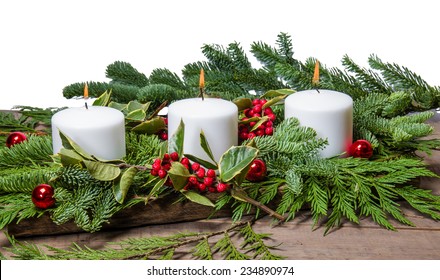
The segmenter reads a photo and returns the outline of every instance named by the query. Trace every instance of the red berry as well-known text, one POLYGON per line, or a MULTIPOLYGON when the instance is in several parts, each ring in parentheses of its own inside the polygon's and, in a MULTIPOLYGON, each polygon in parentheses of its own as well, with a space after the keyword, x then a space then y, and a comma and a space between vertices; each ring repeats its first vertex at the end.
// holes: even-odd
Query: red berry
POLYGON ((273 126, 273 122, 271 121, 267 121, 264 123, 266 127, 272 127, 273 126))
POLYGON ((254 112, 257 113, 261 113, 262 111, 262 106, 260 105, 256 105, 253 109, 254 112))
POLYGON ((211 187, 214 181, 214 178, 210 177, 205 177, 203 181, 204 184, 209 187, 210 185, 211 187))
POLYGON ((261 117, 261 114, 259 113, 255 113, 251 116, 253 117, 257 117, 257 118, 261 117))
POLYGON ((208 191, 211 193, 213 193, 217 192, 217 189, 214 187, 208 187, 208 191))
POLYGON ((162 169, 158 171, 158 175, 160 179, 161 177, 161 179, 166 177, 167 175, 167 171, 163 169, 162 169))
POLYGON ((166 125, 168 125, 168 118, 164 117, 162 117, 163 120, 166 125))
POLYGON ((267 100, 263 99, 262 100, 261 98, 260 103, 262 106, 267 103, 267 100))
POLYGON ((222 192, 226 191, 229 187, 228 184, 221 182, 216 186, 218 187, 216 187, 218 192, 222 192))
POLYGON ((177 152, 172 152, 170 155, 171 160, 176 161, 180 160, 179 159, 179 156, 177 152))
POLYGON ((208 169, 206 173, 206 176, 212 178, 216 177, 216 173, 215 170, 211 169, 208 169))
POLYGON ((253 121, 254 122, 250 122, 249 125, 251 127, 255 126, 257 122, 253 121))
POLYGON ((261 100, 259 99, 256 99, 252 100, 252 104, 255 105, 253 106, 261 104, 261 100))
POLYGON ((257 136, 256 135, 254 132, 250 132, 249 134, 248 132, 248 139, 251 139, 257 136))
POLYGON ((164 171, 165 170, 170 170, 171 166, 171 164, 169 163, 165 164, 163 166, 164 171))
POLYGON ((240 139, 243 140, 244 140, 248 139, 248 133, 246 132, 241 132, 239 135, 240 139))
POLYGON ((169 161, 170 157, 171 156, 167 153, 166 152, 163 156, 163 160, 165 161, 169 161))
POLYGON ((150 170, 150 174, 154 176, 158 176, 158 170, 152 169, 150 170))
POLYGON ((198 189, 201 193, 202 192, 206 191, 207 186, 205 184, 201 183, 198 184, 198 189))
POLYGON ((273 127, 266 127, 265 130, 265 134, 268 135, 273 135, 273 127))
POLYGON ((159 133, 159 137, 160 139, 165 141, 168 140, 168 133, 166 131, 162 131, 164 132, 159 133))
POLYGON ((156 171, 156 172, 160 170, 161 170, 162 167, 160 163, 155 162, 154 164, 153 162, 152 169, 152 170, 156 171))
POLYGON ((270 121, 275 121, 276 117, 275 114, 271 113, 273 114, 269 114, 265 115, 269 118, 270 121))
POLYGON ((205 169, 203 168, 201 168, 197 170, 196 174, 198 178, 203 179, 205 176, 205 169))
POLYGON ((261 136, 265 135, 264 130, 262 130, 258 129, 255 133, 256 136, 261 136))
POLYGON ((181 163, 184 165, 188 165, 189 167, 190 162, 188 158, 185 157, 181 159, 181 163))
POLYGON ((197 178, 195 176, 191 176, 190 178, 189 176, 189 180, 188 178, 190 184, 194 186, 197 186, 198 184, 197 178))
POLYGON ((200 165, 200 164, 196 162, 194 162, 191 166, 191 168, 195 173, 198 169, 199 171, 200 165))
POLYGON ((273 110, 269 107, 267 108, 265 108, 264 111, 264 115, 266 115, 273 114, 273 110))

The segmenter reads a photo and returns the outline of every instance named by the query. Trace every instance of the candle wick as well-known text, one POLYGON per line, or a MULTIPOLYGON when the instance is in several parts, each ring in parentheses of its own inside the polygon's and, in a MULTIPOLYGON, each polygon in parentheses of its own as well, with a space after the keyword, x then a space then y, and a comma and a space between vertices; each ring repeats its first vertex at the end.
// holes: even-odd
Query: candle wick
POLYGON ((88 109, 88 105, 86 101, 85 104, 85 108, 88 109))
POLYGON ((201 86, 200 88, 200 93, 202 101, 204 100, 204 90, 201 86))
POLYGON ((319 89, 317 88, 315 88, 318 93, 320 93, 319 89))

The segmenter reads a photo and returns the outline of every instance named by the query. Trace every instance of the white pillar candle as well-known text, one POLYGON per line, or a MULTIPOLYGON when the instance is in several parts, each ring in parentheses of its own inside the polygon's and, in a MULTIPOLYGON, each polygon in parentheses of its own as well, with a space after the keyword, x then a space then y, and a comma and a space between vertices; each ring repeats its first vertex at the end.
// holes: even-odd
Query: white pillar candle
POLYGON ((225 100, 214 98, 192 98, 177 101, 171 104, 168 109, 168 135, 172 136, 176 131, 182 119, 185 125, 184 136, 184 153, 192 155, 205 160, 210 161, 200 144, 200 132, 203 131, 212 151, 215 160, 218 161, 223 153, 227 151, 229 148, 238 144, 238 107, 233 103, 225 100))
POLYGON ((308 90, 294 93, 287 97, 285 101, 285 118, 295 117, 299 120, 300 125, 310 127, 316 131, 319 138, 323 138, 328 140, 328 146, 319 153, 324 158, 332 157, 345 152, 352 142, 353 126, 353 102, 351 97, 343 93, 329 90, 321 90, 308 90))
POLYGON ((61 131, 79 145, 83 149, 90 154, 105 160, 121 159, 126 155, 125 138, 125 121, 123 113, 118 110, 112 108, 100 106, 89 106, 87 110, 85 107, 77 108, 69 108, 56 113, 52 118, 52 128, 53 152, 58 153, 62 146, 61 138, 58 131, 61 131))

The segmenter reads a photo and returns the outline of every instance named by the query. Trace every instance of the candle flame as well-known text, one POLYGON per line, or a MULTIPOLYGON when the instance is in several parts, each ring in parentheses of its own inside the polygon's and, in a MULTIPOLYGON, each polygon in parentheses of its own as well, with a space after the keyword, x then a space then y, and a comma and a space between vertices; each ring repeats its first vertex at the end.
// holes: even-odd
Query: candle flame
POLYGON ((319 62, 320 61, 316 60, 314 71, 314 74, 312 80, 312 85, 314 86, 318 86, 319 84, 319 75, 320 77, 319 70, 319 62))
POLYGON ((88 87, 87 83, 85 83, 84 90, 84 98, 86 101, 89 97, 88 91, 88 87))
POLYGON ((202 89, 205 87, 204 72, 203 67, 200 72, 199 88, 202 89))

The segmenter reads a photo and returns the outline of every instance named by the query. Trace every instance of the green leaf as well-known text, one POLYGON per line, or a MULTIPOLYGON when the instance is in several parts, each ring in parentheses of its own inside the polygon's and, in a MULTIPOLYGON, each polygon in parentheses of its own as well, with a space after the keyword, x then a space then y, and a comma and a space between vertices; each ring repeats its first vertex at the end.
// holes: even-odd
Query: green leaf
POLYGON ((261 99, 266 98, 272 98, 276 97, 289 95, 295 92, 294 90, 290 89, 278 89, 276 90, 270 90, 265 93, 265 94, 260 97, 261 99))
POLYGON ((83 157, 87 159, 93 160, 93 157, 79 146, 79 145, 61 131, 59 131, 62 142, 62 146, 67 149, 74 150, 83 157))
POLYGON ((200 142, 201 146, 205 152, 213 162, 215 162, 214 155, 213 157, 212 151, 207 140, 205 135, 204 134, 203 130, 201 130, 200 135, 200 142))
POLYGON ((108 107, 110 107, 118 110, 122 112, 126 110, 127 108, 127 104, 118 103, 113 101, 111 101, 108 105, 108 107))
POLYGON ((220 179, 224 182, 228 182, 236 177, 240 180, 246 176, 246 171, 250 166, 253 160, 257 157, 258 153, 258 149, 248 146, 234 146, 224 153, 220 159, 219 163, 219 167, 220 179))
POLYGON ((190 160, 194 162, 196 162, 200 164, 206 168, 216 170, 218 169, 218 166, 215 164, 204 160, 192 155, 188 154, 184 154, 184 156, 188 158, 190 160))
POLYGON ((143 121, 146 117, 146 113, 145 111, 141 109, 137 109, 132 111, 127 114, 126 119, 136 121, 143 121))
POLYGON ((252 132, 253 131, 257 129, 260 125, 269 120, 270 119, 266 116, 259 118, 258 122, 252 127, 250 131, 252 132))
POLYGON ((215 206, 212 201, 208 199, 208 198, 193 191, 183 191, 182 189, 181 193, 188 199, 193 202, 203 205, 212 207, 216 207, 215 206))
POLYGON ((134 101, 130 101, 127 105, 127 109, 128 113, 130 113, 137 110, 143 110, 143 104, 135 100, 134 101))
POLYGON ((138 171, 137 168, 133 167, 129 167, 128 169, 124 171, 119 181, 114 184, 113 187, 113 193, 115 198, 118 203, 122 204, 124 201, 127 193, 133 182, 134 178, 138 171))
POLYGON ((238 107, 238 111, 242 111, 248 108, 252 107, 252 100, 249 98, 240 98, 232 101, 238 107))
POLYGON ((111 96, 111 90, 109 93, 107 90, 102 94, 98 97, 98 98, 94 100, 93 105, 94 106, 107 106, 109 104, 111 96))
POLYGON ((111 164, 94 161, 84 160, 84 164, 85 164, 89 173, 96 179, 102 181, 110 181, 115 179, 120 175, 121 171, 119 167, 115 165, 111 164))
POLYGON ((287 97, 287 95, 282 95, 275 97, 267 101, 262 107, 264 109, 269 107, 275 104, 276 104, 287 97))
POLYGON ((80 164, 84 159, 83 157, 73 150, 68 149, 64 148, 61 148, 59 155, 61 160, 61 164, 64 166, 66 166, 80 164))
POLYGON ((176 131, 170 138, 168 141, 168 151, 170 154, 174 152, 177 152, 180 157, 181 157, 183 153, 184 135, 184 130, 185 126, 183 121, 182 119, 176 131))
POLYGON ((172 182, 174 187, 176 190, 180 190, 184 188, 187 185, 188 181, 188 177, 190 177, 191 176, 188 169, 182 164, 181 163, 176 161, 177 162, 172 162, 170 170, 169 169, 168 174, 172 182))
POLYGON ((167 177, 166 177, 157 181, 153 188, 152 188, 150 192, 145 199, 145 202, 148 203, 149 199, 164 185, 167 179, 167 177))
POLYGON ((138 125, 132 128, 131 131, 138 133, 148 134, 149 135, 154 134, 166 128, 166 125, 162 117, 156 117, 155 118, 145 121, 138 125))

